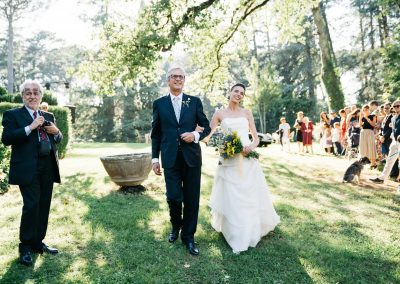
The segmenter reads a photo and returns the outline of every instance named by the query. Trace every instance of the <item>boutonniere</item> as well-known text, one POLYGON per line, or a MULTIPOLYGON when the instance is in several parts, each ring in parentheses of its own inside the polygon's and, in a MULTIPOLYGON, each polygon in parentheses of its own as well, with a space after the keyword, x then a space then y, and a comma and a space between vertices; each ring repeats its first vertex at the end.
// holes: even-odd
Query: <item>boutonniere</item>
POLYGON ((182 103, 183 106, 188 107, 189 107, 189 105, 191 100, 189 97, 187 100, 183 100, 182 103))

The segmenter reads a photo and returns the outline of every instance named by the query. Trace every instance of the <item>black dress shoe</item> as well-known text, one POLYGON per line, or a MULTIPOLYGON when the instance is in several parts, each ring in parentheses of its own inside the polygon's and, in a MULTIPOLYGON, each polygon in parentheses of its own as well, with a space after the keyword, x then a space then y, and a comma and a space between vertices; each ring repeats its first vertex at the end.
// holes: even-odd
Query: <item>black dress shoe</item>
POLYGON ((374 178, 376 179, 370 179, 372 182, 381 184, 382 183, 385 181, 378 178, 374 178))
POLYGON ((168 237, 168 241, 171 243, 173 243, 178 239, 179 235, 179 229, 171 229, 173 230, 169 233, 168 237))
POLYGON ((191 255, 197 256, 199 255, 199 251, 195 245, 195 243, 193 242, 188 242, 186 245, 186 246, 188 250, 191 255))
POLYGON ((41 254, 46 253, 54 255, 59 253, 58 249, 49 247, 47 245, 43 244, 42 243, 42 247, 40 248, 35 249, 34 252, 41 254))
POLYGON ((33 263, 32 257, 30 251, 24 251, 26 252, 21 252, 20 255, 20 260, 19 258, 20 263, 27 266, 31 266, 33 263))

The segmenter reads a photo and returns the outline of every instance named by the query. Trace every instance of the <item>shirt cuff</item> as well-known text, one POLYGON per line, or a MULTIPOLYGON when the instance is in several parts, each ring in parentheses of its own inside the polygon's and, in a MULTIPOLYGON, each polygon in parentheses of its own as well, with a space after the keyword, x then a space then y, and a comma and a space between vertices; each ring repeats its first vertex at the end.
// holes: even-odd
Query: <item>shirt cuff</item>
POLYGON ((198 132, 195 131, 191 132, 195 137, 194 142, 194 143, 198 143, 199 142, 200 134, 198 132))
POLYGON ((58 140, 59 139, 61 135, 60 131, 55 135, 54 136, 54 140, 58 140))
POLYGON ((157 158, 153 158, 152 160, 152 164, 157 163, 159 163, 159 159, 157 158))
POLYGON ((26 126, 25 129, 26 136, 30 136, 28 135, 32 132, 29 126, 26 126))

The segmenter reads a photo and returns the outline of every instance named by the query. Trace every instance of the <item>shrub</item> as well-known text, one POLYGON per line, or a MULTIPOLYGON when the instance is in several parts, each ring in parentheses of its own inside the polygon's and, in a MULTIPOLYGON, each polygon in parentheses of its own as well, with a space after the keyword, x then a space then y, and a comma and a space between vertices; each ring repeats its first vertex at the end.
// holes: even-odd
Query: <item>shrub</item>
POLYGON ((5 88, 1 86, 0 87, 0 96, 6 95, 7 93, 7 92, 6 88, 5 88))
POLYGON ((62 140, 58 145, 59 158, 64 158, 67 152, 70 139, 71 139, 71 118, 70 111, 68 108, 57 106, 49 106, 49 112, 53 113, 55 117, 57 125, 58 129, 59 128, 63 135, 63 139, 62 140))
MULTIPOLYGON (((69 109, 63 107, 55 106, 50 106, 49 111, 53 113, 56 119, 57 126, 63 134, 63 139, 60 144, 58 144, 59 157, 61 158, 65 157, 68 148, 68 144, 70 140, 71 128, 71 122, 70 113, 69 109)), ((7 103, 0 103, 0 114, 9 109, 21 107, 21 104, 7 103)), ((1 136, 1 131, 0 134, 1 136)))
MULTIPOLYGON (((2 194, 8 191, 9 186, 8 182, 9 172, 10 149, 2 144, 1 142, 0 145, 0 194, 2 194)), ((2 133, 1 116, 0 118, 0 134, 2 133)))
POLYGON ((7 102, 12 103, 14 98, 14 95, 8 94, 3 94, 5 95, 1 95, 0 98, 0 102, 7 102))
MULTIPOLYGON (((0 102, 18 103, 22 103, 22 96, 19 94, 3 94, 5 95, 0 95, 0 102)), ((50 105, 57 105, 58 103, 57 98, 47 91, 45 91, 43 95, 42 101, 44 101, 48 103, 50 105)))

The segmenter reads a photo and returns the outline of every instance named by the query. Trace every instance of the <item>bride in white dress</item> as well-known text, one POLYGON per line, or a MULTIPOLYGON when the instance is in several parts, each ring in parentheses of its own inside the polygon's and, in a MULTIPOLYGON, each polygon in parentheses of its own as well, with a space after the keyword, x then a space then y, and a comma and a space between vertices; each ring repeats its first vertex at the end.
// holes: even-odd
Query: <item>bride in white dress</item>
MULTIPOLYGON (((239 154, 236 158, 231 158, 224 160, 221 156, 221 161, 216 173, 209 206, 211 207, 212 219, 211 224, 216 231, 221 232, 232 249, 234 253, 239 253, 248 249, 248 247, 255 247, 262 237, 266 235, 276 227, 280 220, 273 206, 263 172, 258 160, 253 158, 246 158, 239 154)), ((231 88, 228 107, 217 111, 212 118, 211 125, 212 131, 208 139, 216 129, 218 125, 221 125, 222 131, 237 131, 243 145, 243 154, 245 155, 256 148, 259 142, 252 113, 248 110, 242 108, 239 104, 243 100, 245 92, 245 86, 241 84, 236 84, 231 88), (249 130, 253 141, 249 140, 249 130)))

